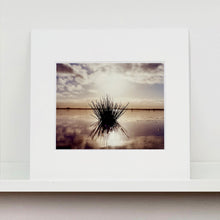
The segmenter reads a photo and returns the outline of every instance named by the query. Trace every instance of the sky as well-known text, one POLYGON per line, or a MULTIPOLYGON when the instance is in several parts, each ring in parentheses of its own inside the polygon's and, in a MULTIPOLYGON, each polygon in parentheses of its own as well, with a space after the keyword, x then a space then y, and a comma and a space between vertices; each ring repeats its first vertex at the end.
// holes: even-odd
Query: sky
POLYGON ((98 100, 102 97, 108 95, 115 101, 124 104, 129 103, 128 108, 142 109, 157 108, 163 109, 164 105, 164 63, 57 63, 56 67, 57 75, 57 108, 89 108, 89 103, 93 100, 98 100))

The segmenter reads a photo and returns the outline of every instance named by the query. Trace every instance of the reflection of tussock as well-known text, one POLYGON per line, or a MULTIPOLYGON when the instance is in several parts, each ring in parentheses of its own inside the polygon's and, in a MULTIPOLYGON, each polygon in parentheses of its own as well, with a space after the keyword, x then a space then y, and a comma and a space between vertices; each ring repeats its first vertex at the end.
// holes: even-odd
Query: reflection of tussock
MULTIPOLYGON (((80 128, 68 127, 70 126, 64 127, 58 126, 57 129, 57 149, 106 149, 106 147, 95 140, 89 139, 87 134, 85 134, 89 131, 85 131, 81 128, 80 128)), ((120 145, 110 146, 108 146, 112 149, 164 149, 164 137, 162 136, 140 136, 138 137, 130 137, 129 139, 125 139, 120 145)))
POLYGON ((100 122, 96 122, 91 125, 92 129, 91 134, 90 132, 90 136, 93 140, 96 137, 105 136, 103 135, 108 134, 113 131, 116 132, 120 131, 125 135, 128 137, 126 130, 119 124, 121 123, 116 122, 110 127, 108 127, 102 126, 100 122))
POLYGON ((92 124, 92 130, 90 134, 91 138, 107 135, 111 132, 114 131, 120 131, 127 136, 126 131, 118 122, 117 120, 124 114, 128 105, 129 104, 123 105, 120 103, 115 103, 109 96, 105 96, 107 97, 104 97, 99 100, 93 101, 89 104, 93 111, 94 116, 97 120, 97 122, 92 124))
POLYGON ((124 135, 120 132, 111 132, 110 137, 111 141, 108 144, 108 148, 105 145, 102 138, 96 138, 92 139, 89 135, 91 133, 91 129, 90 125, 92 121, 88 119, 92 111, 74 110, 58 110, 57 113, 56 136, 56 149, 121 149, 164 149, 164 131, 163 112, 153 111, 127 111, 122 120, 124 126, 129 134, 129 139, 124 135), (122 138, 117 143, 117 136, 115 140, 115 137, 116 134, 122 138), (114 143, 111 142, 113 139, 114 143))

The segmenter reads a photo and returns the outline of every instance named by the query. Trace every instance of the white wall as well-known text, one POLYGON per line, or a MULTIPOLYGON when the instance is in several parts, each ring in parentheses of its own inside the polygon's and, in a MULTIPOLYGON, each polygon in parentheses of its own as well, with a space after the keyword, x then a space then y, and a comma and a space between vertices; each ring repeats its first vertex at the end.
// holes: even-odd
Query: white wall
MULTIPOLYGON (((219 70, 220 56, 220 0, 214 0, 108 0, 61 0, 1 0, 0 3, 2 23, 0 23, 1 32, 1 58, 0 62, 1 80, 1 118, 1 160, 6 167, 8 162, 18 162, 20 167, 29 162, 29 139, 30 71, 30 31, 34 28, 82 28, 135 27, 188 27, 190 31, 191 61, 191 161, 215 162, 220 160, 220 119, 219 115, 220 109, 220 74, 219 70)), ((137 194, 134 198, 130 194, 128 200, 139 200, 139 203, 134 201, 128 205, 128 211, 135 220, 148 214, 151 215, 150 206, 156 212, 167 207, 171 214, 173 209, 177 212, 189 202, 186 197, 182 201, 180 193, 174 200, 172 195, 163 198, 164 203, 160 201, 161 197, 154 196, 154 202, 150 203, 147 196, 137 194), (147 199, 149 206, 141 206, 143 210, 139 212, 139 205, 147 199), (173 201, 179 201, 180 206, 173 201)), ((207 213, 213 216, 217 215, 218 210, 213 201, 218 202, 211 196, 207 196, 208 203, 197 203, 198 197, 189 196, 191 204, 202 209, 209 206, 212 211, 207 213)), ((96 208, 93 202, 93 213, 101 205, 105 208, 103 212, 106 216, 116 212, 115 216, 120 214, 119 208, 113 205, 110 212, 106 206, 110 205, 107 198, 99 197, 96 208)), ((125 198, 118 195, 116 203, 124 211, 127 204, 125 198)), ((85 201, 85 210, 90 210, 90 205, 86 200, 87 198, 82 196, 79 201, 85 201)), ((32 201, 32 211, 46 210, 40 205, 39 210, 35 207, 36 203, 32 201)), ((30 207, 28 195, 25 204, 30 207)), ((48 198, 46 205, 51 206, 54 202, 50 203, 48 198)), ((195 213, 188 204, 188 210, 195 213)), ((37 202, 45 198, 38 197, 37 202)), ((200 214, 204 217, 204 209, 200 214)), ((11 203, 16 206, 16 201, 11 203)), ((62 201, 56 196, 56 200, 62 201)), ((1 197, 9 201, 7 197, 1 197)), ((202 198, 206 200, 205 194, 202 198)))
POLYGON ((36 1, 32 0, 5 0, 2 9, 3 22, 2 27, 3 32, 2 39, 3 45, 1 49, 3 54, 1 65, 2 70, 1 79, 2 94, 1 99, 2 108, 1 115, 2 130, 1 151, 1 161, 29 162, 29 123, 30 87, 29 83, 30 79, 30 31, 34 28, 89 28, 98 27, 102 28, 115 27, 186 27, 190 29, 191 52, 191 161, 220 161, 220 137, 219 133, 220 117, 218 117, 220 110, 219 100, 220 96, 219 82, 220 78, 219 70, 220 50, 220 28, 219 24, 220 14, 220 4, 219 0, 186 0, 182 1, 168 0, 147 0, 143 1, 139 0, 113 0, 109 1, 97 0, 90 1, 86 0, 75 1, 73 0, 40 0, 36 1))

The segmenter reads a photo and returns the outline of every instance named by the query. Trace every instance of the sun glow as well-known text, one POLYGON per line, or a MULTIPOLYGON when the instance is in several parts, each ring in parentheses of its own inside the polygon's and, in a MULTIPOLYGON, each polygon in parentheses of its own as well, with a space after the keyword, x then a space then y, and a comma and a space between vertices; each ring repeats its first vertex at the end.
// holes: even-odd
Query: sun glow
POLYGON ((97 78, 96 82, 98 91, 102 94, 108 94, 113 97, 120 95, 126 94, 126 91, 128 87, 128 83, 126 79, 122 76, 118 75, 120 74, 116 74, 112 73, 114 74, 102 75, 101 75, 97 78))
POLYGON ((114 132, 114 131, 110 133, 107 140, 107 145, 111 147, 120 146, 124 144, 124 141, 122 137, 119 132, 114 132))

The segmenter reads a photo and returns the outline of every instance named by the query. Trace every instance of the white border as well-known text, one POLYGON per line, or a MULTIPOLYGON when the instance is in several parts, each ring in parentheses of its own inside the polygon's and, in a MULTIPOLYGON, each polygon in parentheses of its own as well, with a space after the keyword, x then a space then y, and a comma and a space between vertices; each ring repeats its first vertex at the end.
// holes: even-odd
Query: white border
POLYGON ((54 180, 58 179, 87 180, 116 180, 171 179, 189 179, 189 60, 188 31, 185 29, 136 29, 134 30, 78 30, 66 31, 36 30, 32 32, 31 53, 31 146, 30 173, 31 179, 50 179, 54 180), (67 150, 65 151, 55 150, 55 128, 56 102, 55 98, 56 82, 56 74, 54 62, 61 60, 75 62, 133 62, 137 60, 140 62, 164 60, 166 72, 165 83, 165 150, 67 150))

